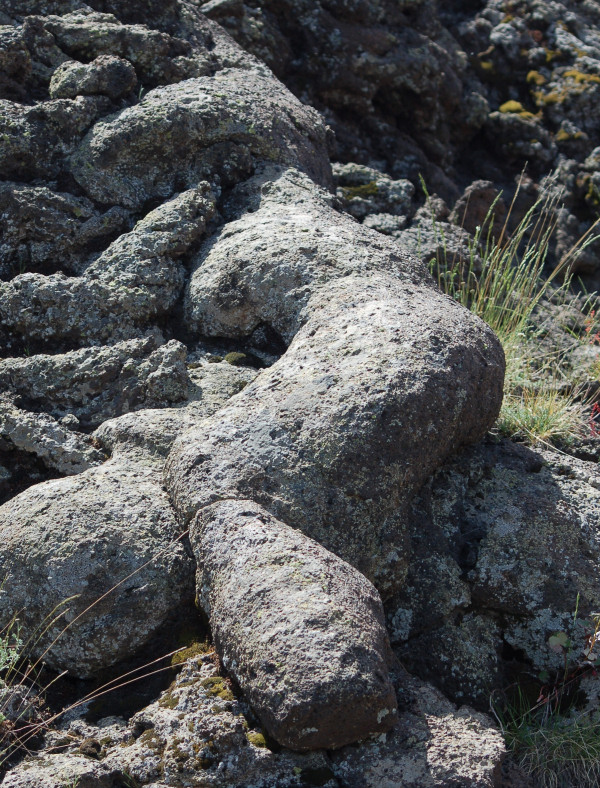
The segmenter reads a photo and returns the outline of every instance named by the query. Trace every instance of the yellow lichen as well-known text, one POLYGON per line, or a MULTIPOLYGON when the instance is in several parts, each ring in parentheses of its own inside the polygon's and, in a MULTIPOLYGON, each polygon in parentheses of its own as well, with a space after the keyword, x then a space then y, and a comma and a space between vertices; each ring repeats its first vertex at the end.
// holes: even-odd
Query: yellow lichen
POLYGON ((526 79, 527 83, 531 85, 531 84, 539 86, 543 85, 548 80, 538 71, 532 70, 528 72, 526 79))
POLYGON ((492 76, 495 72, 495 67, 493 61, 489 60, 479 60, 478 64, 483 76, 492 76))
POLYGON ((560 128, 556 134, 556 141, 560 143, 560 142, 564 142, 582 139, 585 135, 580 131, 572 133, 567 132, 564 128, 560 128))
POLYGON ((520 102, 513 100, 509 100, 500 106, 499 111, 504 114, 515 114, 524 119, 530 120, 536 118, 535 114, 526 110, 520 102))
POLYGON ((574 69, 570 69, 565 71, 563 75, 565 78, 569 78, 575 80, 575 82, 579 84, 600 83, 600 76, 593 74, 584 73, 574 69))
POLYGON ((246 733, 247 740, 255 746, 261 748, 266 748, 267 744, 264 734, 254 731, 250 731, 246 733))
POLYGON ((537 91, 533 94, 535 101, 538 106, 553 105, 561 103, 565 100, 568 94, 565 90, 560 92, 554 90, 547 93, 541 91, 537 91))

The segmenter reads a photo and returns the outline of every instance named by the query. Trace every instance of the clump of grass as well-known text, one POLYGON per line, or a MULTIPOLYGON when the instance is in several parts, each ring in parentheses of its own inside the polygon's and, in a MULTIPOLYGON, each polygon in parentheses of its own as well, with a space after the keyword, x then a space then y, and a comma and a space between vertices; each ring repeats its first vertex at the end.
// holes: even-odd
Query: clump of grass
POLYGON ((557 714, 548 716, 539 709, 528 709, 524 696, 520 694, 512 704, 505 704, 501 712, 496 713, 508 746, 518 767, 540 788, 596 788, 600 783, 600 716, 585 714, 570 716, 557 714))
POLYGON ((520 394, 509 392, 505 394, 502 410, 497 422, 499 432, 510 437, 524 440, 539 441, 546 443, 559 441, 567 444, 576 436, 581 435, 585 416, 585 407, 573 395, 564 394, 545 386, 537 390, 523 389, 520 394))
POLYGON ((541 684, 538 691, 531 682, 514 684, 503 692, 493 692, 490 701, 490 709, 499 724, 514 760, 538 788, 596 788, 600 783, 600 715, 599 711, 583 712, 576 710, 579 683, 582 678, 596 676, 600 661, 598 650, 600 643, 600 613, 591 613, 590 619, 578 622, 580 598, 578 594, 570 635, 564 631, 556 632, 548 638, 547 644, 550 650, 563 656, 564 665, 560 670, 539 672, 537 679, 541 684), (583 649, 576 628, 577 623, 583 626, 583 649))
MULTIPOLYGON (((554 301, 565 297, 571 285, 569 272, 578 254, 599 237, 592 235, 598 221, 578 241, 546 277, 544 273, 552 238, 555 233, 560 196, 556 194, 538 199, 509 234, 508 229, 519 192, 517 188, 498 239, 492 235, 497 200, 492 204, 484 221, 470 242, 468 260, 445 259, 432 262, 431 267, 441 290, 483 319, 496 333, 504 349, 506 360, 505 394, 502 410, 496 426, 501 434, 534 443, 538 441, 568 443, 586 433, 589 407, 582 385, 567 386, 564 359, 558 346, 549 352, 547 341, 542 349, 541 340, 547 333, 545 327, 536 323, 536 312, 542 300, 551 295, 554 301)), ((446 250, 443 228, 434 221, 434 229, 446 250)))

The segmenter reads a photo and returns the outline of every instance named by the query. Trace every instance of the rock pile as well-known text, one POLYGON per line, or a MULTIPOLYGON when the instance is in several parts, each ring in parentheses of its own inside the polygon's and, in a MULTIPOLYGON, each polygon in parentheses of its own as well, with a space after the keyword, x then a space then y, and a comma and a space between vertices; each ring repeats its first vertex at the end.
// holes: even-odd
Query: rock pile
MULTIPOLYGON (((583 526, 594 501, 594 480, 581 462, 570 485, 550 465, 525 490, 534 499, 554 492, 543 513, 515 505, 515 488, 542 462, 505 446, 478 445, 450 461, 451 454, 483 439, 501 407, 504 360, 498 340, 484 323, 437 290, 424 263, 407 252, 421 221, 452 218, 441 197, 415 215, 415 171, 424 153, 385 174, 364 159, 379 155, 374 138, 402 117, 412 118, 441 195, 454 193, 441 167, 466 135, 486 124, 488 101, 441 22, 420 33, 429 3, 401 3, 381 33, 385 2, 296 3, 296 24, 308 36, 298 57, 288 3, 258 6, 230 0, 199 4, 180 0, 154 4, 111 0, 7 0, 0 13, 0 387, 0 632, 16 615, 24 638, 51 668, 89 679, 140 653, 195 601, 210 621, 216 653, 190 659, 169 690, 129 720, 107 716, 97 724, 73 714, 46 737, 46 753, 12 768, 2 786, 124 786, 130 778, 149 786, 212 785, 473 786, 497 785, 504 746, 488 718, 468 707, 457 709, 430 685, 405 674, 396 657, 459 701, 479 702, 499 676, 502 640, 535 662, 539 633, 569 612, 567 596, 578 591, 594 604, 595 528, 583 526), (534 542, 544 516, 558 545, 586 542, 548 585, 543 562, 527 584, 519 567, 538 560, 518 546, 523 528, 534 542), (352 163, 329 165, 333 137, 322 117, 283 86, 266 65, 321 107, 335 126, 339 154, 357 129, 372 129, 352 163), (321 76, 324 33, 336 44, 329 78, 321 76), (358 59, 350 44, 361 30, 370 44, 358 59), (217 18, 263 60, 243 50, 210 17, 217 18), (459 120, 455 111, 467 89, 471 120, 459 120), (498 526, 495 513, 501 502, 515 515, 498 526), (389 92, 390 112, 380 116, 381 90, 389 92), (431 81, 431 96, 414 82, 431 81), (445 74, 435 68, 452 53, 445 74), (589 503, 576 502, 583 484, 589 503), (342 118, 342 94, 352 97, 342 118), (334 21, 347 19, 338 37, 334 21)), ((496 191, 488 181, 470 187, 484 201, 496 191)), ((466 248, 467 225, 453 236, 458 248, 466 248)))

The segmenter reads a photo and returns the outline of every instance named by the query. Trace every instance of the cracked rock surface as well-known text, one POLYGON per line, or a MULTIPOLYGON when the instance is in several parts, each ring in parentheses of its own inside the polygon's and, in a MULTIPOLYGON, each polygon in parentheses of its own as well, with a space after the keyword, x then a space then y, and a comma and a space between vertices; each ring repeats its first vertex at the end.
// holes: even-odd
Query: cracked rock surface
POLYGON ((47 736, 48 747, 64 742, 60 752, 32 758, 11 770, 2 783, 3 788, 59 788, 78 777, 84 786, 101 788, 125 785, 127 776, 150 788, 185 785, 214 787, 243 786, 294 788, 316 784, 330 788, 447 788, 458 785, 474 788, 492 788, 497 782, 504 751, 502 736, 487 717, 465 706, 459 711, 435 689, 403 674, 394 679, 402 695, 402 710, 393 731, 360 746, 345 747, 331 753, 324 750, 302 753, 276 747, 263 734, 247 704, 215 670, 213 653, 186 661, 178 678, 155 702, 126 721, 113 715, 91 724, 77 718, 47 736), (94 745, 100 759, 84 757, 85 743, 94 745))
MULTIPOLYGON (((471 786, 491 786, 504 752, 487 721, 469 709, 459 713, 434 694, 449 719, 431 727, 431 751, 445 766, 425 777, 424 759, 404 743, 402 692, 424 694, 394 663, 382 606, 400 594, 410 570, 410 500, 453 451, 482 439, 501 407, 504 360, 498 340, 481 321, 438 291, 422 262, 405 253, 396 239, 369 229, 368 215, 399 217, 413 197, 409 182, 381 176, 378 200, 353 183, 372 174, 338 170, 342 195, 335 197, 328 149, 331 139, 322 116, 293 96, 264 66, 185 0, 156 4, 99 0, 90 7, 75 0, 8 0, 0 13, 0 59, 20 61, 0 79, 0 194, 3 228, 0 267, 0 461, 11 477, 0 520, 0 630, 16 614, 27 638, 55 608, 67 607, 34 647, 51 667, 85 679, 140 653, 195 597, 211 624, 218 658, 246 707, 220 729, 212 707, 194 717, 194 698, 180 712, 190 737, 167 741, 177 766, 159 757, 151 769, 117 747, 91 770, 76 755, 57 756, 59 777, 94 786, 118 786, 130 767, 143 785, 178 785, 182 753, 193 753, 191 784, 228 784, 245 776, 246 736, 239 714, 247 713, 269 738, 293 751, 341 750, 335 763, 316 753, 280 779, 285 786, 311 768, 323 784, 357 785, 367 757, 374 787, 385 773, 398 783, 414 754, 422 785, 450 785, 464 774, 442 743, 450 729, 459 739, 470 725, 486 765, 469 776, 471 786), (340 748, 371 736, 358 755, 340 748), (211 757, 215 750, 231 748, 226 760, 211 757), (40 204, 42 218, 26 231, 40 204)), ((229 683, 204 668, 204 694, 233 703, 229 683)), ((31 761, 7 773, 2 786, 26 785, 31 761)), ((280 767, 255 777, 265 787, 280 767)), ((37 784, 56 782, 50 768, 37 784)), ((286 769, 300 755, 283 754, 286 769)), ((415 713, 422 728, 427 711, 415 713)))

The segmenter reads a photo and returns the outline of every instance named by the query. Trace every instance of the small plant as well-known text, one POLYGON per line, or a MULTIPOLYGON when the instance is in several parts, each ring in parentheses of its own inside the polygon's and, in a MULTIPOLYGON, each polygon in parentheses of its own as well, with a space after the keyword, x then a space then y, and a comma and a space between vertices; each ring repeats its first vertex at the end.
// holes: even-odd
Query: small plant
POLYGON ((523 771, 534 779, 536 785, 545 788, 573 787, 582 788, 596 788, 600 783, 600 719, 596 716, 584 716, 571 718, 556 716, 544 725, 537 724, 535 717, 522 716, 519 725, 512 729, 505 729, 507 743, 516 755, 516 760, 523 771))
POLYGON ((6 680, 15 669, 16 665, 20 659, 23 642, 20 636, 20 627, 17 619, 13 619, 0 634, 0 686, 6 686, 6 680))
POLYGON ((547 644, 550 650, 562 657, 563 667, 554 671, 542 671, 537 678, 540 683, 538 697, 534 702, 520 684, 514 685, 503 692, 492 696, 491 709, 499 723, 509 749, 520 768, 541 788, 569 788, 573 786, 584 788, 596 788, 600 783, 600 713, 582 713, 576 709, 577 689, 583 676, 595 676, 600 663, 600 613, 591 613, 589 621, 578 621, 579 596, 573 618, 573 635, 561 630, 549 636, 547 644), (575 647, 577 623, 583 632, 583 641, 580 648, 575 647))
POLYGON ((510 390, 505 393, 502 409, 496 425, 500 433, 512 438, 530 442, 540 441, 544 443, 559 442, 567 445, 573 438, 582 434, 584 404, 575 395, 562 393, 549 386, 543 386, 536 389, 525 388, 515 392, 510 390))
MULTIPOLYGON (((536 316, 542 300, 551 297, 555 302, 565 298, 571 283, 569 272, 577 255, 599 237, 593 235, 597 221, 563 257, 548 276, 543 276, 550 246, 555 230, 559 197, 553 196, 538 199, 509 235, 508 229, 518 194, 518 188, 498 237, 493 236, 495 210, 500 194, 491 206, 484 221, 470 242, 468 260, 449 259, 447 251, 443 260, 431 262, 431 268, 441 290, 483 319, 496 333, 504 349, 506 361, 505 396, 497 427, 501 434, 533 443, 537 441, 567 443, 589 431, 589 402, 583 385, 567 385, 564 351, 548 348, 548 331, 536 316)), ((434 230, 446 251, 444 230, 433 220, 434 230)), ((581 341, 590 341, 587 333, 581 341)))

